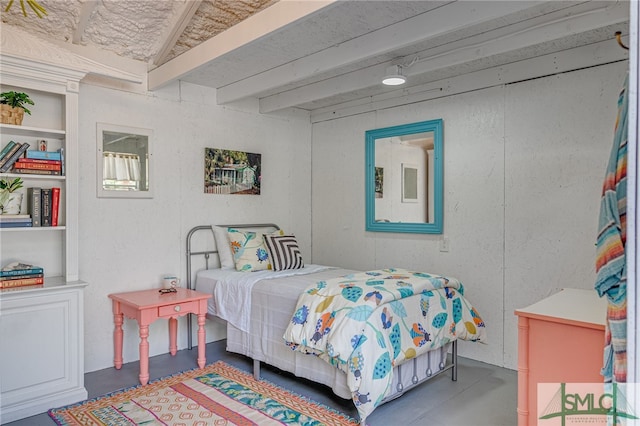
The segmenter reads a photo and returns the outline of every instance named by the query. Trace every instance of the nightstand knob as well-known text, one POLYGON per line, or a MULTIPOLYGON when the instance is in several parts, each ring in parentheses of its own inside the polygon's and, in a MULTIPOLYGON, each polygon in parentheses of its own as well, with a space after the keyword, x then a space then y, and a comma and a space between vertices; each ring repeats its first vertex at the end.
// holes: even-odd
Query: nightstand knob
POLYGON ((181 309, 180 305, 178 305, 174 307, 174 310, 177 312, 179 312, 181 309))

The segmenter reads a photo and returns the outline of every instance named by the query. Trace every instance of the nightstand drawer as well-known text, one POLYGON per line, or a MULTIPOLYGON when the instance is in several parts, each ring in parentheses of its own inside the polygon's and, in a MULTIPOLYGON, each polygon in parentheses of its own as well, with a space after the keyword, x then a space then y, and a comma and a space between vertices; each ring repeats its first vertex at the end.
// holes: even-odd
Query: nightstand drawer
POLYGON ((198 301, 178 303, 172 305, 158 307, 158 317, 169 317, 175 315, 179 315, 190 312, 194 313, 197 312, 198 305, 198 301))

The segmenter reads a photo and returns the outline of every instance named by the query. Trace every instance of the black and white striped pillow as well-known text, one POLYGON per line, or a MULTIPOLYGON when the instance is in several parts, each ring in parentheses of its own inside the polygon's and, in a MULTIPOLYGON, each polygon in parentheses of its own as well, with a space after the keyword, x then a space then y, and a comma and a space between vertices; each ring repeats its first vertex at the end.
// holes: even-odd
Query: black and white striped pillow
POLYGON ((273 270, 276 271, 291 269, 299 269, 304 267, 303 259, 297 242, 295 236, 291 235, 280 236, 264 235, 264 239, 265 245, 269 254, 269 257, 273 270))

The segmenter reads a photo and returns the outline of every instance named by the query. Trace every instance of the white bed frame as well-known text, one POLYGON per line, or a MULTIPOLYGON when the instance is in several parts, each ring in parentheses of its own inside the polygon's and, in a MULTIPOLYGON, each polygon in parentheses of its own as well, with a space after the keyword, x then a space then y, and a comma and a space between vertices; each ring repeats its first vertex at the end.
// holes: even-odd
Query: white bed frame
MULTIPOLYGON (((384 403, 397 398, 410 389, 423 383, 451 369, 451 377, 453 381, 457 381, 457 340, 452 343, 424 354, 395 367, 392 388, 382 401, 384 403), (451 349, 451 360, 448 359, 449 345, 451 349)), ((206 269, 211 269, 214 262, 210 262, 212 254, 217 257, 218 252, 215 246, 215 239, 211 225, 201 225, 191 229, 186 237, 187 288, 195 289, 194 274, 192 263, 194 257, 203 256, 206 269), (201 236, 207 232, 211 235, 206 244, 206 249, 193 251, 195 233, 201 236), (214 241, 211 247, 209 240, 214 241)), ((224 227, 230 227, 244 229, 258 229, 271 228, 279 231, 279 226, 268 223, 261 224, 218 225, 224 227)), ((187 318, 188 336, 188 349, 192 349, 193 342, 192 329, 192 318, 189 314, 187 318)), ((256 379, 260 380, 260 371, 261 361, 253 358, 253 374, 256 379)), ((294 373, 281 365, 274 365, 278 368, 294 373)), ((221 320, 208 314, 207 318, 219 321, 221 320)), ((313 381, 313 377, 306 376, 304 377, 313 381)), ((317 359, 315 356, 308 359, 317 359)), ((328 364, 329 368, 336 369, 328 364)))

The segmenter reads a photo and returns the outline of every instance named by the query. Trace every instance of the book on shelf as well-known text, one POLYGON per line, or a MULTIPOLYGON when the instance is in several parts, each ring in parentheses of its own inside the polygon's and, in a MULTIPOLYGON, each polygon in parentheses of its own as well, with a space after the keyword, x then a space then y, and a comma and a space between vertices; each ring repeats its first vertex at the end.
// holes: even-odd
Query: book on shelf
MULTIPOLYGON (((4 159, 15 145, 16 145, 16 142, 12 141, 10 141, 0 152, 0 162, 2 162, 2 159, 4 159)), ((1 166, 3 164, 0 164, 0 165, 1 166)))
POLYGON ((59 165, 63 165, 61 160, 53 160, 37 159, 33 159, 24 157, 19 159, 18 158, 18 163, 30 163, 59 165))
POLYGON ((39 272, 41 273, 27 273, 18 275, 6 276, 0 276, 0 282, 5 281, 16 280, 16 279, 37 278, 43 278, 44 276, 43 272, 39 272))
POLYGON ((44 283, 41 284, 29 285, 7 288, 0 288, 0 292, 5 293, 15 291, 23 291, 28 289, 37 288, 42 288, 44 287, 44 283))
POLYGON ((13 262, 0 269, 0 288, 22 287, 22 286, 43 284, 44 280, 44 272, 43 268, 38 266, 19 262, 13 262))
POLYGON ((51 226, 52 210, 51 212, 52 206, 52 195, 51 188, 41 188, 41 226, 46 227, 51 226))
POLYGON ((44 277, 31 277, 29 278, 19 278, 0 281, 0 289, 28 286, 38 285, 44 283, 44 277))
POLYGON ((18 168, 14 168, 11 173, 26 174, 51 175, 62 175, 62 174, 61 170, 48 170, 34 169, 18 168))
POLYGON ((0 215, 0 223, 20 223, 31 222, 32 220, 30 215, 15 215, 4 214, 0 215))
POLYGON ((0 166, 0 172, 6 172, 11 169, 15 161, 26 152, 30 144, 26 143, 17 143, 10 151, 5 158, 3 158, 0 162, 4 162, 0 166))
POLYGON ((46 188, 32 187, 27 189, 27 207, 32 219, 32 226, 39 227, 58 226, 59 222, 59 216, 61 191, 61 187, 46 188))
POLYGON ((17 277, 34 276, 43 275, 44 272, 42 267, 31 265, 23 265, 20 269, 0 270, 0 278, 13 277, 17 277))
POLYGON ((13 261, 0 268, 0 271, 3 272, 21 270, 37 268, 41 268, 41 267, 31 264, 21 262, 17 261, 13 261))
POLYGON ((60 203, 60 187, 52 187, 51 190, 51 226, 58 226, 59 205, 60 203))
POLYGON ((64 175, 65 175, 65 163, 64 148, 60 148, 58 151, 60 154, 61 170, 61 174, 64 175))
POLYGON ((5 218, 5 219, 14 218, 20 218, 22 219, 30 217, 30 215, 28 214, 22 213, 20 214, 0 214, 0 219, 5 218))
POLYGON ((29 150, 26 154, 26 158, 31 159, 51 160, 55 160, 62 161, 61 151, 45 151, 29 150))
POLYGON ((26 162, 20 161, 23 159, 19 159, 13 165, 14 169, 18 169, 41 170, 54 170, 61 171, 61 164, 46 164, 26 161, 26 162))
POLYGON ((32 221, 30 218, 28 221, 14 222, 12 222, 0 221, 0 228, 15 228, 28 227, 32 227, 32 221))
POLYGON ((37 227, 41 227, 41 188, 37 187, 27 188, 27 205, 28 211, 32 218, 32 226, 37 227))

